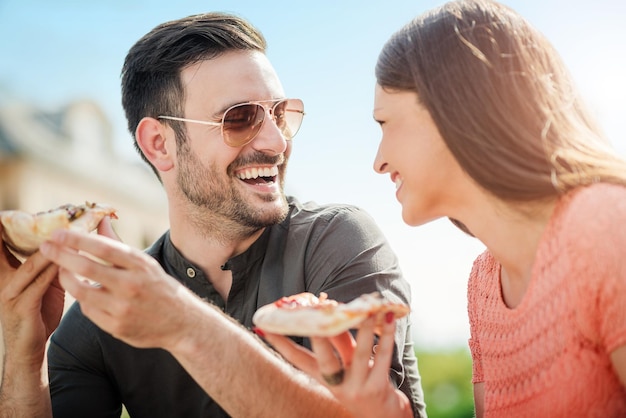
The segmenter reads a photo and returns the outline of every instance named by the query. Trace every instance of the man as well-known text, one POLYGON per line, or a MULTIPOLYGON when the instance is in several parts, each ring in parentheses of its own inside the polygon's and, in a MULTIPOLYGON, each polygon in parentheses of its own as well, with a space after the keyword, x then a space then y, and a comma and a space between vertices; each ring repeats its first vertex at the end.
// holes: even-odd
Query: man
MULTIPOLYGON (((132 417, 310 417, 348 417, 329 391, 282 360, 249 330, 255 309, 286 295, 307 291, 345 301, 375 289, 391 300, 409 303, 409 287, 401 277, 396 258, 373 221, 364 212, 347 205, 302 204, 283 193, 284 176, 293 138, 305 113, 300 99, 286 99, 277 75, 265 55, 265 40, 257 30, 238 17, 218 13, 188 17, 158 26, 131 47, 122 72, 123 103, 137 149, 159 177, 168 196, 171 229, 144 253, 106 237, 60 232, 20 267, 6 252, 0 261, 1 315, 5 325, 6 365, 0 400, 2 409, 34 416, 80 417, 119 417, 123 403, 132 417), (77 299, 50 340, 48 359, 51 404, 48 396, 43 347, 60 316, 57 265, 61 285, 77 299), (79 275, 97 281, 96 287, 80 280, 79 275), (82 254, 89 253, 105 263, 82 254)), ((407 320, 398 321, 397 348, 389 378, 411 399, 416 416, 426 414, 407 320)), ((99 226, 99 234, 114 237, 108 219, 99 226)))

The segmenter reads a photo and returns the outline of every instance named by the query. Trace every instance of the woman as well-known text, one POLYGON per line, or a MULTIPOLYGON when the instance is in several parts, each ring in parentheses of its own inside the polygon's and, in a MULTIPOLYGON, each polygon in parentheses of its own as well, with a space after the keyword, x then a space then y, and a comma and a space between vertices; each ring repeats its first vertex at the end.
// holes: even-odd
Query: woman
MULTIPOLYGON (((626 249, 626 163, 610 149, 584 107, 560 58, 545 38, 518 14, 503 5, 486 0, 452 2, 416 18, 392 36, 381 52, 376 69, 377 82, 373 114, 383 131, 374 170, 391 176, 406 224, 415 226, 448 216, 459 228, 481 240, 488 249, 476 259, 469 279, 468 296, 475 405, 477 417, 599 416, 608 417, 626 416, 626 264, 622 262, 626 249)), ((356 345, 348 333, 331 339, 312 338, 313 353, 296 349, 285 337, 265 336, 289 361, 326 384, 356 417, 412 417, 406 398, 390 384, 386 375, 393 348, 393 318, 388 318, 373 355, 371 348, 374 342, 373 323, 367 322, 358 332, 356 345)))

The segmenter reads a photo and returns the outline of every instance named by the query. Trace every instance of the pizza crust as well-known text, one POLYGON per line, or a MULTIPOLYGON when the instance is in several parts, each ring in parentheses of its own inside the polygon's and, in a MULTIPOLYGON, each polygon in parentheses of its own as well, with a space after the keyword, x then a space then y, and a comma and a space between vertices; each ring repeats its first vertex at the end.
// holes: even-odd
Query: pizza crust
POLYGON ((337 335, 345 331, 358 328, 362 322, 372 315, 376 316, 378 324, 382 324, 383 314, 390 311, 394 312, 394 317, 399 318, 408 314, 410 310, 407 305, 384 301, 378 292, 363 295, 347 303, 341 303, 328 299, 323 292, 319 299, 310 293, 306 292, 281 299, 258 309, 253 316, 253 322, 258 328, 271 333, 293 336, 311 336, 328 337, 337 335))
POLYGON ((21 256, 29 256, 38 250, 40 244, 49 239, 53 231, 60 229, 71 229, 86 232, 92 232, 106 215, 115 218, 115 209, 109 206, 86 202, 84 205, 75 205, 67 204, 51 210, 34 214, 25 211, 11 210, 0 212, 0 221, 3 227, 2 239, 12 251, 21 256))

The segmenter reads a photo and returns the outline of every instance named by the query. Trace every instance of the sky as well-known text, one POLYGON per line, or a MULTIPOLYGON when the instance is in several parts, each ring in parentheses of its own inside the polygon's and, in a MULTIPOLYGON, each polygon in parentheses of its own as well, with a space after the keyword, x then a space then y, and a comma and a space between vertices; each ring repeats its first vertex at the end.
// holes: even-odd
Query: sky
MULTIPOLYGON (((307 115, 295 140, 287 180, 287 191, 303 201, 352 203, 362 207, 374 217, 398 255, 405 275, 412 287, 412 313, 414 337, 419 348, 466 347, 469 336, 466 302, 466 286, 473 259, 485 249, 481 243, 461 233, 448 220, 439 220, 420 227, 409 227, 402 222, 400 205, 395 199, 395 187, 388 177, 375 174, 372 167, 381 131, 372 118, 374 67, 379 51, 389 36, 413 17, 443 2, 430 0, 388 0, 381 2, 349 0, 283 1, 108 0, 0 0, 0 106, 23 101, 52 111, 79 99, 90 99, 99 104, 113 124, 116 146, 121 158, 140 161, 133 150, 120 103, 119 74, 125 54, 134 42, 159 23, 192 14, 210 11, 232 12, 246 18, 263 32, 268 42, 268 56, 280 77, 287 96, 303 98, 307 115)), ((561 54, 583 94, 617 150, 626 156, 625 119, 626 69, 626 2, 622 0, 504 0, 546 35, 561 54)))

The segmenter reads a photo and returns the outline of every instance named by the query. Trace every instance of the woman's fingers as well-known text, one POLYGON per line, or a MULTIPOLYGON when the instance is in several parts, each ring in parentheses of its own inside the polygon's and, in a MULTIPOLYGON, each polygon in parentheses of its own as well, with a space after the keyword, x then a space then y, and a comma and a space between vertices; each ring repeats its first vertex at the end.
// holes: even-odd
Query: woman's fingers
POLYGON ((374 332, 375 328, 375 317, 370 317, 362 323, 357 334, 356 345, 353 361, 352 373, 355 379, 361 382, 365 382, 370 372, 370 362, 375 341, 375 336, 374 332))
POLYGON ((338 384, 343 380, 344 370, 349 367, 349 362, 344 364, 345 359, 351 359, 353 353, 355 342, 350 333, 346 332, 335 337, 328 338, 322 337, 310 337, 313 352, 297 344, 288 337, 270 333, 256 331, 260 335, 280 353, 285 359, 299 369, 322 382, 332 386, 338 384))
POLYGON ((342 362, 333 346, 333 345, 329 339, 324 337, 311 337, 310 339, 313 350, 316 354, 320 373, 323 375, 331 375, 344 368, 342 362))
POLYGON ((340 363, 338 356, 343 360, 343 367, 346 371, 346 378, 360 386, 370 383, 375 386, 388 381, 395 343, 395 320, 393 312, 385 313, 382 321, 377 321, 375 317, 369 318, 361 324, 355 342, 350 333, 346 333, 329 339, 311 338, 314 351, 317 357, 320 371, 323 375, 328 375, 338 371, 340 363), (382 322, 379 338, 376 342, 377 323, 382 322))
POLYGON ((353 360, 353 357, 356 345, 356 341, 350 332, 346 331, 336 336, 328 338, 334 347, 340 358, 343 365, 347 367, 351 365, 353 360))
POLYGON ((289 338, 284 336, 270 333, 260 332, 257 329, 257 334, 263 337, 267 343, 268 343, 283 356, 282 357, 297 368, 312 376, 318 376, 319 372, 316 357, 311 351, 304 347, 297 344, 289 338))
POLYGON ((395 343, 394 338, 396 325, 393 312, 386 312, 384 316, 378 343, 375 348, 373 355, 374 360, 374 364, 370 373, 370 379, 375 382, 384 379, 388 379, 395 343))
POLYGON ((347 366, 343 365, 340 357, 329 338, 319 337, 311 337, 312 348, 316 355, 321 379, 328 386, 332 387, 340 384, 343 382, 345 375, 347 366))

